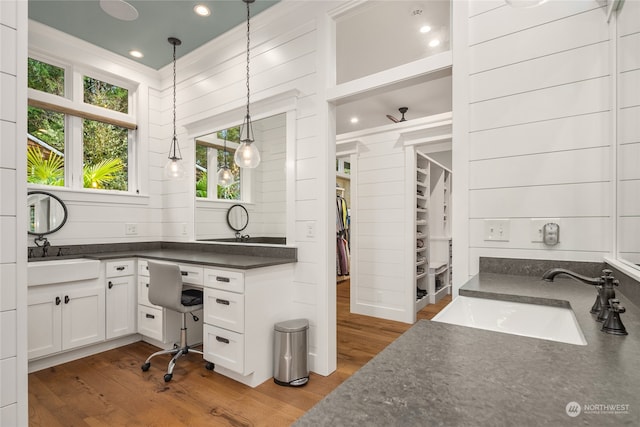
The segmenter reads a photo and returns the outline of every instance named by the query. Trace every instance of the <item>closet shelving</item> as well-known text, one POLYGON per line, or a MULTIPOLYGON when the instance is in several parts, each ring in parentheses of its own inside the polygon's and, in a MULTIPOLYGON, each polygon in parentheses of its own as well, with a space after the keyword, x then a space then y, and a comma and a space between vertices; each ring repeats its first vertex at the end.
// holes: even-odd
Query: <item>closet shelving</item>
POLYGON ((428 304, 435 303, 450 292, 451 288, 450 275, 451 259, 450 214, 451 186, 451 171, 415 148, 415 180, 410 191, 415 192, 415 202, 413 207, 415 211, 414 222, 415 227, 414 252, 416 299, 415 308, 417 312, 428 304))

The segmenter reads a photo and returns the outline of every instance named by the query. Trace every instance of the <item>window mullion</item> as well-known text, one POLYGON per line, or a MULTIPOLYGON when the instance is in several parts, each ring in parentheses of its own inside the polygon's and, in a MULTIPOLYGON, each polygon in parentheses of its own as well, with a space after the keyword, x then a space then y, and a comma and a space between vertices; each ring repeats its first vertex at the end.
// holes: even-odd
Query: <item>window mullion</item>
POLYGON ((74 189, 81 189, 84 187, 83 182, 83 148, 82 119, 75 116, 67 116, 68 120, 66 121, 70 124, 69 133, 68 149, 69 157, 69 173, 71 174, 70 187, 74 189))
POLYGON ((218 150, 214 148, 209 147, 207 150, 207 186, 208 190, 207 194, 207 198, 212 199, 218 199, 218 191, 217 164, 218 150))

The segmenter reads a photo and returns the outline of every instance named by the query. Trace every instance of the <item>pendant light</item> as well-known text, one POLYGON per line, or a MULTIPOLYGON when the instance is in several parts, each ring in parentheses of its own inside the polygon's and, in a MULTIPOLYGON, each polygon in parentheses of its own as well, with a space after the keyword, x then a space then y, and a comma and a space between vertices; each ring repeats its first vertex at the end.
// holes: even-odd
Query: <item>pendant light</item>
POLYGON ((256 0, 243 0, 247 6, 247 24, 246 75, 247 100, 246 113, 240 131, 240 146, 235 150, 234 160, 237 165, 242 168, 256 168, 260 162, 260 155, 257 147, 253 144, 255 140, 252 125, 250 114, 250 87, 249 83, 250 77, 249 71, 250 59, 250 6, 248 6, 256 0))
POLYGON ((168 41, 173 47, 173 135, 170 147, 168 159, 169 159, 164 169, 166 177, 170 179, 179 180, 183 179, 185 175, 185 171, 176 134, 176 46, 181 45, 181 40, 169 36, 168 41))
POLYGON ((217 176, 218 180, 218 184, 224 187, 227 187, 233 183, 234 177, 229 166, 228 161, 228 154, 226 149, 227 135, 227 130, 220 132, 223 134, 224 140, 223 160, 218 171, 217 176))

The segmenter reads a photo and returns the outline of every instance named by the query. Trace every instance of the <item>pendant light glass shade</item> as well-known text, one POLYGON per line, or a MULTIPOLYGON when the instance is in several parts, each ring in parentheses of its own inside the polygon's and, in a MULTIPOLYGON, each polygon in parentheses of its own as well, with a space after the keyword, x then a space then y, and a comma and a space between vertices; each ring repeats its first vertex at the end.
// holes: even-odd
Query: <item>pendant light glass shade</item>
POLYGON ((240 146, 236 150, 234 156, 234 160, 237 165, 242 168, 254 168, 258 166, 260 162, 260 155, 257 147, 253 144, 255 140, 253 136, 252 124, 250 114, 250 75, 249 71, 250 59, 250 9, 249 5, 256 0, 243 0, 247 6, 247 38, 246 61, 246 77, 247 97, 246 114, 240 132, 240 146))
POLYGON ((179 180, 183 179, 185 175, 185 171, 176 134, 176 46, 180 45, 182 41, 173 37, 168 38, 168 42, 173 45, 173 135, 170 147, 168 159, 164 169, 164 174, 166 178, 174 180, 179 180))
POLYGON ((224 138, 223 161, 220 166, 218 170, 217 177, 218 185, 225 187, 230 186, 234 181, 234 177, 228 163, 228 154, 226 150, 227 134, 226 130, 222 132, 224 138))

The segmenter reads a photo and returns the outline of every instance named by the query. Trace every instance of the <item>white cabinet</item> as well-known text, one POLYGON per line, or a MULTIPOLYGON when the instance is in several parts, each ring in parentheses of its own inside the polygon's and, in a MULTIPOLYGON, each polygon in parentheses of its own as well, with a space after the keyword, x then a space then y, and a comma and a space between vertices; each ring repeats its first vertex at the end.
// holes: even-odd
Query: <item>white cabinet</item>
MULTIPOLYGON (((149 274, 147 260, 138 260, 137 303, 137 329, 139 333, 156 345, 166 346, 168 344, 179 343, 182 317, 180 313, 151 304, 148 297, 149 287, 149 274)), ((202 266, 190 264, 179 264, 185 288, 202 288, 204 271, 202 266)), ((203 340, 203 330, 202 309, 193 313, 200 319, 196 322, 191 315, 187 314, 188 345, 200 344, 203 340)))
POLYGON ((116 261, 110 261, 105 263, 106 283, 105 291, 106 295, 106 338, 109 339, 131 334, 136 333, 137 294, 136 289, 134 260, 118 260, 116 261))
POLYGON ((105 312, 104 289, 100 282, 96 280, 79 281, 69 283, 34 287, 28 290, 28 358, 32 359, 90 344, 103 341, 105 337, 105 312))
POLYGON ((274 324, 292 318, 290 311, 293 293, 291 289, 293 278, 293 267, 289 264, 241 271, 215 268, 204 268, 204 339, 203 350, 205 360, 214 363, 216 371, 252 387, 256 386, 273 376, 273 360, 274 324))

